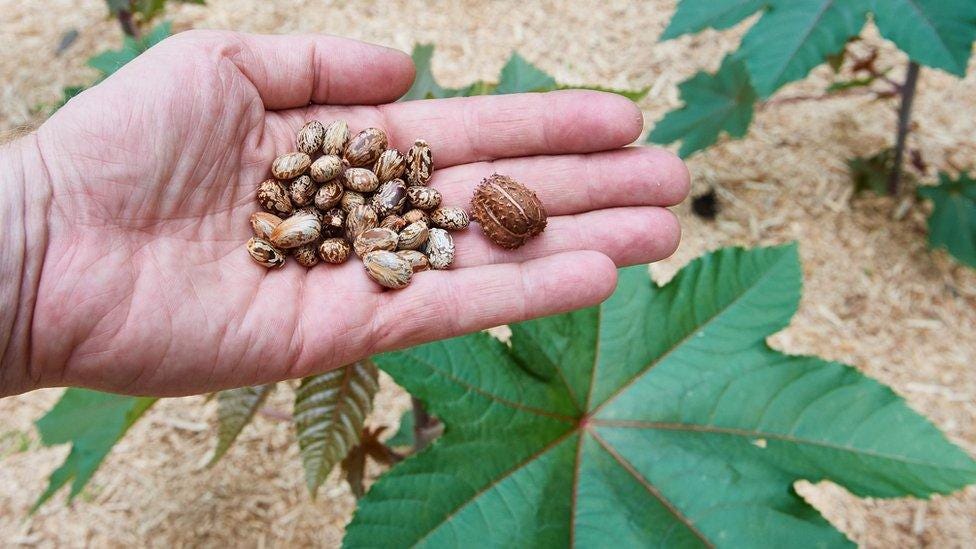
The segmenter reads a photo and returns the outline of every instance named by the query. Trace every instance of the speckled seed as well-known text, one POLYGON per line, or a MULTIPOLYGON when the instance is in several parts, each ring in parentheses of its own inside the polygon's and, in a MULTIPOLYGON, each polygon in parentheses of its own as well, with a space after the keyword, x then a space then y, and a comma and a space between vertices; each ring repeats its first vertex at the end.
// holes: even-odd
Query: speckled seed
POLYGON ((311 203, 317 190, 317 186, 308 175, 303 175, 293 179, 289 186, 289 195, 293 205, 300 206, 304 206, 311 203))
POLYGON ((313 215, 318 219, 320 223, 323 221, 323 212, 322 212, 313 206, 304 206, 306 207, 297 208, 293 211, 292 216, 299 215, 313 215))
POLYGON ((255 236, 262 239, 266 240, 270 238, 271 233, 276 226, 281 223, 282 219, 273 214, 265 212, 254 212, 249 219, 255 236))
POLYGON ((385 217, 390 214, 401 212, 406 202, 406 191, 407 187, 403 181, 399 179, 395 179, 381 184, 372 198, 371 203, 380 217, 385 217))
POLYGON ((288 215, 292 212, 293 208, 288 191, 282 183, 274 179, 268 179, 261 183, 257 192, 256 198, 260 205, 267 210, 272 213, 280 215, 288 215))
POLYGON ((323 184, 317 191, 314 198, 314 203, 317 208, 324 211, 328 210, 339 205, 343 194, 343 189, 342 185, 335 181, 330 181, 323 184))
POLYGON ((342 236, 344 233, 346 212, 340 208, 331 208, 323 213, 322 226, 322 236, 333 237, 342 236))
POLYGON ((335 120, 326 127, 324 133, 322 149, 323 154, 330 155, 341 156, 343 153, 350 138, 350 134, 347 123, 341 120, 335 120))
POLYGON ((440 192, 431 187, 419 186, 412 186, 407 188, 407 195, 410 203, 415 207, 424 210, 428 210, 436 208, 440 205, 442 198, 440 192))
POLYGON ((400 231, 407 226, 407 222, 400 216, 395 214, 391 214, 383 218, 380 222, 379 227, 388 228, 396 232, 400 231))
POLYGON ((409 262, 414 273, 425 271, 430 269, 430 264, 426 255, 419 251, 415 250, 403 250, 396 252, 396 254, 409 262))
POLYGON ((311 159, 308 154, 301 152, 292 152, 280 156, 275 159, 272 165, 272 173, 275 178, 282 180, 295 178, 304 173, 308 169, 311 164, 311 159))
POLYGON ((373 172, 365 168, 350 168, 345 171, 343 176, 345 188, 354 191, 363 193, 375 191, 379 186, 379 180, 373 172))
POLYGON ((398 249, 405 250, 413 250, 418 249, 426 243, 428 238, 428 227, 424 221, 417 221, 406 226, 399 234, 398 249))
POLYGON ((430 148, 426 141, 422 140, 416 140, 414 144, 406 154, 406 176, 408 185, 412 186, 428 184, 432 173, 432 153, 430 148))
POLYGON ((363 259, 364 268, 371 278, 382 286, 393 289, 398 289, 406 287, 412 278, 413 270, 410 263, 393 252, 387 251, 374 251, 365 255, 363 259))
POLYGON ((370 166, 375 162, 387 147, 387 136, 383 131, 377 128, 366 128, 351 138, 345 148, 344 157, 353 167, 370 166))
POLYGON ((437 209, 430 213, 430 218, 431 224, 437 227, 449 230, 463 230, 469 225, 469 218, 467 212, 461 208, 453 207, 443 207, 437 209))
POLYGON ((354 207, 347 215, 345 224, 346 228, 346 237, 353 242, 364 232, 378 226, 378 218, 375 211, 371 206, 364 205, 360 205, 354 207))
POLYGON ((323 143, 325 128, 322 123, 316 120, 313 120, 306 123, 299 132, 296 141, 297 149, 302 152, 311 156, 317 153, 321 148, 323 143))
POLYGON ((455 254, 455 247, 452 236, 445 230, 437 228, 429 229, 428 241, 425 248, 430 264, 433 269, 447 269, 453 262, 455 254))
POLYGON ((319 158, 314 161, 309 168, 309 174, 314 181, 318 183, 323 183, 339 176, 343 170, 343 166, 341 160, 338 156, 328 155, 319 158))
POLYGON ((350 191, 346 190, 343 195, 340 202, 342 209, 348 213, 354 207, 358 205, 364 205, 366 200, 362 194, 354 191, 350 191))
POLYGON ((272 232, 270 241, 275 247, 286 249, 294 248, 313 241, 319 238, 321 231, 321 223, 316 214, 302 212, 294 215, 282 221, 272 232))
POLYGON ((377 227, 363 232, 354 242, 353 247, 356 254, 361 257, 370 252, 380 250, 395 251, 398 240, 398 234, 389 229, 381 228, 377 227))
POLYGON ((406 212, 403 216, 404 219, 408 224, 413 222, 422 221, 428 224, 429 220, 429 215, 422 210, 418 209, 413 209, 406 212))
POLYGON ((405 171, 406 163, 404 155, 395 149, 386 149, 379 157, 374 165, 373 170, 381 183, 396 179, 401 178, 405 171))
POLYGON ((302 266, 310 268, 318 264, 319 258, 316 244, 314 242, 305 244, 295 249, 293 255, 297 262, 302 266))
POLYGON ((285 262, 285 254, 280 250, 276 248, 269 242, 263 239, 253 237, 248 241, 246 246, 249 253, 253 260, 263 266, 270 268, 279 268, 283 266, 285 262))
POLYGON ((343 238, 330 238, 325 240, 319 245, 318 250, 319 255, 323 261, 333 264, 339 264, 345 262, 348 258, 351 252, 351 247, 347 241, 343 238))

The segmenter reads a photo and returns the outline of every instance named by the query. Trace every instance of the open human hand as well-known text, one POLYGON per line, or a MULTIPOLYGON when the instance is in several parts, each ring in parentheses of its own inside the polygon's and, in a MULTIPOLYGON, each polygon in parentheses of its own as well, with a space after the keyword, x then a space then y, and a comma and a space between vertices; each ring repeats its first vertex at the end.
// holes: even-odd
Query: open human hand
POLYGON ((623 147, 639 137, 642 115, 634 103, 614 94, 577 91, 392 103, 410 87, 414 73, 410 57, 394 50, 329 36, 264 36, 192 30, 162 42, 97 86, 72 100, 34 133, 2 153, 6 184, 15 184, 23 204, 4 204, 14 240, 23 231, 21 246, 9 246, 0 273, 20 272, 2 295, 13 296, 2 326, 6 343, 0 364, 0 395, 53 385, 72 385, 133 394, 180 395, 269 382, 321 372, 384 351, 598 303, 613 291, 617 266, 655 261, 670 255, 679 243, 679 223, 666 208, 684 199, 689 185, 685 166, 665 150, 623 147), (423 272, 406 289, 387 292, 367 278, 359 261, 307 270, 291 261, 284 269, 269 271, 253 263, 243 245, 250 235, 248 216, 258 209, 253 195, 274 157, 294 149, 294 134, 307 121, 341 119, 355 131, 371 125, 386 130, 392 146, 405 150, 417 137, 427 140, 436 154, 432 186, 441 191, 446 205, 466 206, 477 182, 494 172, 506 173, 534 188, 551 213, 545 233, 514 252, 494 247, 475 229, 456 234, 457 254, 452 270, 423 272))

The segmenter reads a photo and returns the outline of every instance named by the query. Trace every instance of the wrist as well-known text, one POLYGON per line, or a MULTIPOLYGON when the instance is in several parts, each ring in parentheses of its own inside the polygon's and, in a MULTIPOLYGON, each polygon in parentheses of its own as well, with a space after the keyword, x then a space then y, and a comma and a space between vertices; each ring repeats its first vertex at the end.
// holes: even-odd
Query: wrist
POLYGON ((36 368, 32 360, 32 340, 34 311, 47 244, 47 215, 50 204, 51 188, 35 134, 30 134, 14 141, 0 145, 0 211, 0 317, 0 397, 24 392, 55 383, 48 373, 36 368))

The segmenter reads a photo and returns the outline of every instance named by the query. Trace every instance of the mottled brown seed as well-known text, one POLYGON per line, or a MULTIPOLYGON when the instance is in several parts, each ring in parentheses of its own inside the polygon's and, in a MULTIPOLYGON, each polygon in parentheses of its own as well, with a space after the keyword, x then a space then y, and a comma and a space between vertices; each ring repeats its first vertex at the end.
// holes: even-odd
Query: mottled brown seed
POLYGON ((453 207, 441 207, 430 213, 430 220, 431 224, 437 227, 449 230, 463 230, 469 225, 469 218, 467 212, 461 208, 453 207))
POLYGON ((363 130, 351 138, 346 146, 343 157, 354 167, 371 166, 379 157, 387 147, 387 135, 380 129, 371 127, 363 130))
POLYGON ((269 242, 253 236, 247 243, 246 247, 253 260, 263 266, 270 268, 279 268, 284 265, 286 257, 282 251, 276 248, 269 242))
POLYGON ((326 155, 319 158, 314 161, 309 168, 309 174, 314 181, 318 183, 322 183, 334 179, 342 174, 343 168, 342 162, 338 156, 326 155))
POLYGON ((400 213, 406 203, 406 191, 407 187, 403 181, 399 179, 394 180, 381 184, 371 199, 371 203, 380 217, 384 217, 390 214, 396 213, 400 213))
POLYGON ((395 252, 397 255, 409 262, 414 273, 425 271, 430 269, 430 264, 426 255, 419 251, 415 250, 403 250, 395 252))
POLYGON ((345 224, 346 228, 346 237, 353 242, 364 232, 378 226, 378 217, 375 211, 371 206, 365 205, 360 205, 352 208, 347 215, 345 224))
POLYGON ((265 212, 254 212, 249 219, 255 236, 261 239, 268 240, 274 228, 282 222, 281 218, 273 214, 265 212))
POLYGON ((260 184, 256 197, 260 205, 267 210, 272 213, 280 215, 288 215, 292 212, 293 208, 288 191, 282 183, 274 179, 267 179, 260 184))
POLYGON ((428 226, 422 221, 418 221, 408 225, 400 232, 398 242, 398 249, 405 250, 413 250, 421 248, 427 242, 428 236, 428 226))
POLYGON ((328 155, 341 156, 343 153, 350 138, 350 134, 347 123, 341 120, 335 120, 326 127, 324 133, 322 149, 323 154, 328 155))
POLYGON ((284 249, 294 248, 313 241, 319 238, 321 231, 321 224, 316 214, 304 212, 293 215, 283 221, 272 231, 270 242, 276 247, 284 249))
POLYGON ((381 183, 400 178, 403 176, 406 165, 405 156, 395 149, 385 149, 374 164, 373 171, 376 175, 381 183))
POLYGON ((351 211, 353 207, 360 205, 364 205, 366 201, 365 197, 360 193, 353 191, 345 191, 342 196, 340 204, 343 210, 347 212, 351 211))
POLYGON ((418 209, 412 209, 403 214, 403 218, 408 224, 413 222, 422 221, 429 224, 429 215, 425 211, 418 209))
POLYGON ((430 264, 433 269, 446 269, 453 263, 455 254, 455 245, 451 236, 446 230, 437 228, 429 229, 428 239, 425 248, 430 264))
POLYGON ((317 245, 313 242, 300 246, 294 250, 293 255, 297 262, 304 267, 311 268, 318 264, 319 260, 317 245))
POLYGON ((387 251, 375 251, 367 254, 363 257, 364 268, 370 277, 382 286, 393 289, 398 289, 406 287, 412 278, 413 270, 410 263, 393 252, 387 251))
POLYGON ((324 211, 328 210, 339 205, 342 198, 344 189, 341 184, 336 181, 328 181, 321 186, 317 191, 314 198, 314 203, 317 208, 324 211))
POLYGON ((422 140, 416 140, 414 144, 408 151, 406 155, 406 176, 408 185, 412 186, 428 184, 431 176, 433 166, 432 159, 432 153, 430 148, 426 141, 422 140))
POLYGON ((344 233, 346 212, 340 208, 331 208, 323 213, 322 227, 322 232, 323 236, 332 237, 342 236, 344 233))
POLYGON ((547 223, 547 213, 545 207, 534 192, 511 178, 496 173, 483 180, 476 190, 471 202, 472 218, 482 226, 483 233, 494 243, 505 248, 514 249, 523 245, 531 238, 543 232, 547 223))
POLYGON ((379 186, 379 180, 373 172, 365 168, 349 168, 343 173, 344 185, 346 189, 361 193, 372 192, 376 190, 379 186))
POLYGON ((317 186, 308 175, 303 175, 293 179, 289 186, 289 197, 294 206, 304 206, 311 203, 317 190, 317 186))
POLYGON ((370 252, 380 250, 395 251, 398 240, 398 234, 389 229, 381 228, 377 227, 363 232, 354 242, 353 247, 356 254, 361 257, 370 252))
POLYGON ((335 264, 341 264, 347 260, 351 253, 351 247, 347 241, 343 238, 330 238, 325 240, 319 245, 318 252, 322 260, 328 263, 335 264))
POLYGON ((304 206, 306 207, 297 208, 292 212, 292 216, 299 215, 312 215, 316 217, 319 221, 321 223, 323 219, 323 212, 322 212, 313 206, 304 206))
POLYGON ((325 132, 325 128, 322 123, 316 120, 313 120, 306 123, 299 132, 296 141, 297 149, 302 152, 311 156, 317 153, 322 147, 325 132))
POLYGON ((274 177, 280 180, 292 179, 300 175, 304 174, 311 164, 311 159, 308 154, 301 152, 292 152, 280 156, 275 159, 272 165, 272 173, 274 177))
POLYGON ((381 227, 390 229, 396 232, 400 231, 407 226, 407 222, 400 216, 395 214, 391 214, 383 218, 380 222, 379 226, 381 227))
POLYGON ((442 198, 440 192, 431 187, 419 186, 411 186, 407 188, 407 193, 410 204, 417 208, 424 210, 430 210, 436 208, 440 205, 442 198))

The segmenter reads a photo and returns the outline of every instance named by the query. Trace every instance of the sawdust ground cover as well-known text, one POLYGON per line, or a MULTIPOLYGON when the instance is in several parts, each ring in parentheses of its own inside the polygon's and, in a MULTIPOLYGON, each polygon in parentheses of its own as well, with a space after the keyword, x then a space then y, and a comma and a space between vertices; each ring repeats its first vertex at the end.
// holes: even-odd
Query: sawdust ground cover
MULTIPOLYGON (((890 386, 971 454, 976 456, 976 273, 924 248, 926 205, 911 198, 852 197, 844 159, 873 153, 891 144, 895 123, 892 103, 854 97, 770 107, 760 110, 746 140, 726 142, 689 160, 696 194, 714 187, 723 208, 715 222, 694 217, 687 204, 676 208, 685 232, 676 256, 652 267, 652 275, 662 281, 704 251, 727 245, 756 245, 798 240, 804 265, 805 298, 789 329, 774 337, 771 344, 790 354, 812 354, 852 364, 890 386)), ((56 401, 59 390, 45 390, 0 401, 0 538, 3 544, 49 546, 195 546, 338 545, 355 502, 335 473, 314 501, 307 495, 291 426, 272 412, 290 410, 290 391, 279 391, 218 467, 204 468, 213 446, 214 404, 199 396, 162 401, 122 439, 85 492, 68 508, 60 495, 31 517, 26 513, 68 448, 41 448, 31 423, 56 401)), ((648 126, 679 103, 676 85, 702 67, 713 71, 724 53, 735 48, 743 27, 728 33, 708 32, 659 45, 656 40, 674 9, 673 0, 642 2, 611 1, 441 2, 402 0, 335 2, 209 0, 209 7, 182 6, 169 11, 177 30, 193 27, 276 33, 322 32, 346 35, 410 51, 415 42, 435 42, 434 74, 446 85, 456 86, 493 77, 514 48, 562 82, 651 89, 641 103, 648 126)), ((100 49, 117 46, 121 38, 100 0, 34 2, 0 1, 0 132, 16 132, 43 122, 41 105, 55 103, 63 86, 88 82, 95 75, 83 62, 100 49), (61 55, 54 54, 61 35, 72 28, 81 32, 78 40, 61 55)), ((851 538, 864 546, 968 546, 976 539, 976 488, 927 500, 861 500, 830 484, 799 484, 797 490, 851 538)), ((930 181, 938 170, 976 169, 976 69, 964 81, 923 68, 909 145, 924 152, 930 181)), ((410 399, 385 378, 372 423, 394 426, 410 399)), ((882 46, 882 65, 899 67, 891 74, 898 79, 907 60, 869 27, 863 47, 882 46)), ((819 92, 831 80, 830 69, 820 68, 804 81, 781 89, 779 96, 819 92)))

